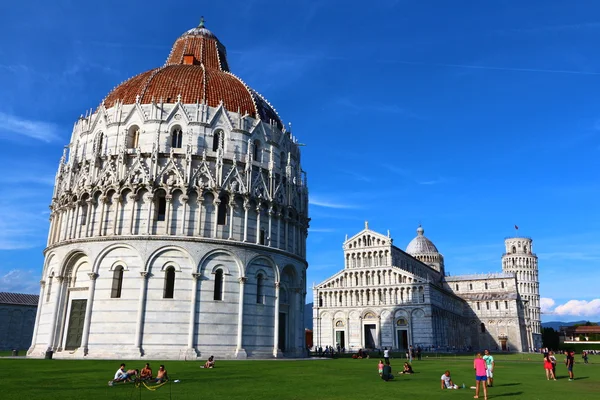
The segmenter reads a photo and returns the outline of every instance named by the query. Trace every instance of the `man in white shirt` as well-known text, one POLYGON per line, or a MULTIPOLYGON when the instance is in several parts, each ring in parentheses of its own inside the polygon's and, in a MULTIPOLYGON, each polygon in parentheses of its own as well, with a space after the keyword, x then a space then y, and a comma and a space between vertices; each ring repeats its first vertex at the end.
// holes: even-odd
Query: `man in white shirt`
POLYGON ((385 348, 384 346, 384 360, 386 365, 389 365, 389 351, 386 346, 385 348))
POLYGON ((449 370, 447 370, 441 377, 441 389, 458 389, 458 385, 455 385, 452 381, 449 370))
POLYGON ((109 386, 113 386, 114 383, 127 381, 129 376, 128 375, 125 370, 125 365, 126 364, 122 363, 119 368, 116 372, 113 380, 108 382, 109 386))

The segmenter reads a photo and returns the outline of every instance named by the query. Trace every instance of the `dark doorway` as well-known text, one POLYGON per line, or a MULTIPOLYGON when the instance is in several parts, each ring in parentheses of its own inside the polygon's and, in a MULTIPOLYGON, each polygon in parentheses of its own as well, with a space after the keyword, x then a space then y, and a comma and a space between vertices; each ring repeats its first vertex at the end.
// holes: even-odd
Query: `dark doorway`
POLYGON ((397 330, 397 345, 399 350, 401 350, 406 351, 408 348, 408 344, 407 346, 408 341, 407 336, 407 331, 405 330, 397 330))
POLYGON ((370 349, 372 349, 376 348, 375 335, 376 337, 376 325, 374 324, 366 324, 368 325, 364 325, 364 338, 365 348, 370 349))
POLYGON ((286 347, 286 334, 287 314, 285 313, 279 313, 279 323, 278 342, 278 346, 279 350, 284 351, 285 351, 286 347))
POLYGON ((87 300, 72 300, 71 306, 65 350, 76 350, 81 344, 84 325, 87 300))
POLYGON ((507 351, 507 341, 505 340, 501 340, 501 347, 502 351, 507 351))
POLYGON ((345 348, 345 332, 343 331, 336 331, 336 345, 338 345, 338 343, 341 348, 345 348))

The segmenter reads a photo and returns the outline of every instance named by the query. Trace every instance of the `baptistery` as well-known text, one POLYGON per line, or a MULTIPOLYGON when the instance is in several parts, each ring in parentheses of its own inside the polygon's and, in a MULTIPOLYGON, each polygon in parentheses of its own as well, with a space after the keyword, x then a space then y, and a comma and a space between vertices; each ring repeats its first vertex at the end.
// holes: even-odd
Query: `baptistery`
POLYGON ((303 317, 306 289, 306 241, 309 223, 307 178, 301 167, 299 144, 268 101, 230 71, 225 46, 202 23, 177 38, 164 65, 141 73, 116 86, 99 104, 76 121, 70 140, 60 160, 51 204, 50 226, 40 289, 40 295, 30 357, 188 359, 213 355, 224 358, 303 356, 305 352, 303 317))

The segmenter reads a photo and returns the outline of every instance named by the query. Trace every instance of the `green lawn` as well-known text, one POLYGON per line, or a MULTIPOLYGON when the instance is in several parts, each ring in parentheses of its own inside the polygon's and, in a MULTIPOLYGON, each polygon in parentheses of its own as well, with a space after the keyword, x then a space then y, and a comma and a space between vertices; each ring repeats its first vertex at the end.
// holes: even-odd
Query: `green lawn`
MULTIPOLYGON (((472 398, 474 391, 467 388, 475 384, 471 357, 428 357, 413 363, 416 374, 411 376, 397 376, 394 381, 384 382, 377 375, 377 358, 357 360, 349 359, 288 361, 284 360, 248 361, 217 361, 216 369, 200 369, 201 362, 164 361, 172 380, 179 379, 180 383, 170 383, 155 391, 136 389, 133 384, 122 384, 112 387, 107 385, 119 365, 119 361, 84 361, 0 359, 2 374, 0 400, 17 399, 203 399, 376 399, 409 398, 417 400, 426 399, 459 399, 472 398), (465 390, 441 390, 439 379, 445 369, 450 369, 455 383, 468 386, 465 390)), ((591 364, 585 365, 576 359, 575 372, 576 380, 570 383, 566 377, 566 369, 562 363, 557 366, 559 381, 546 381, 540 356, 520 355, 500 355, 496 357, 495 387, 489 389, 489 398, 552 399, 600 399, 600 356, 591 356, 591 364)), ((143 368, 143 361, 128 361, 127 368, 143 368)), ((405 360, 392 359, 392 365, 396 374, 405 360)), ((155 372, 161 361, 150 361, 155 372)))

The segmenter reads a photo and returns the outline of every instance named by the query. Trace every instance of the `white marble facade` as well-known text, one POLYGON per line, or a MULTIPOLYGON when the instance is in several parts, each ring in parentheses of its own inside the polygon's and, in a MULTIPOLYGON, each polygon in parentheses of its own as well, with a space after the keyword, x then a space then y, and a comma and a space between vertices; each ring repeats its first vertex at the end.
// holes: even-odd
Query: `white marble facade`
MULTIPOLYGON (((364 230, 344 242, 345 269, 313 287, 314 302, 313 311, 313 342, 316 346, 339 345, 352 352, 362 348, 381 348, 386 347, 403 351, 409 346, 448 351, 470 348, 479 349, 486 348, 508 351, 528 351, 541 347, 536 340, 536 321, 531 316, 536 314, 529 305, 536 301, 534 294, 524 291, 521 271, 504 267, 501 273, 458 276, 445 276, 444 258, 430 240, 426 238, 421 226, 405 252, 393 245, 392 239, 369 229, 367 224, 364 230)), ((511 238, 506 240, 508 253, 512 253, 512 241, 527 242, 529 256, 535 258, 535 275, 528 275, 537 284, 537 259, 531 251, 531 239, 511 238)), ((503 265, 513 265, 511 261, 503 261, 503 265)))
POLYGON ((114 102, 101 106, 76 120, 69 145, 59 164, 51 207, 50 228, 41 282, 39 307, 29 357, 42 357, 49 350, 58 358, 154 358, 191 359, 213 355, 222 358, 301 356, 305 354, 303 316, 306 291, 306 240, 308 229, 308 191, 296 139, 284 127, 271 105, 228 71, 224 47, 202 23, 177 39, 166 66, 140 75, 145 80, 143 91, 136 76, 115 89, 114 102), (167 82, 180 80, 176 88, 147 83, 161 75, 169 73, 167 82), (227 109, 242 97, 254 110, 227 109), (181 95, 158 99, 151 91, 181 91, 181 95), (210 76, 212 83, 186 78, 191 72, 210 76), (203 96, 193 103, 184 101, 198 92, 203 96), (179 62, 178 48, 187 51, 179 62))

